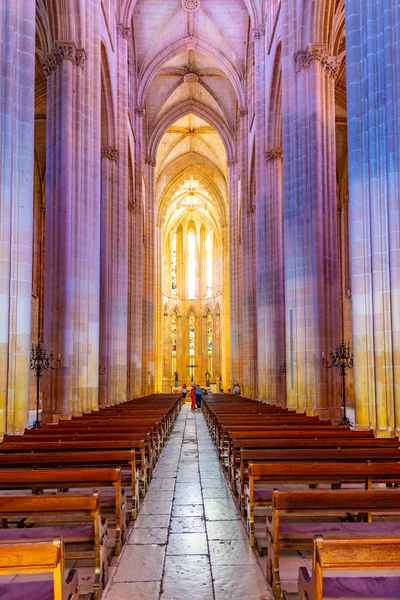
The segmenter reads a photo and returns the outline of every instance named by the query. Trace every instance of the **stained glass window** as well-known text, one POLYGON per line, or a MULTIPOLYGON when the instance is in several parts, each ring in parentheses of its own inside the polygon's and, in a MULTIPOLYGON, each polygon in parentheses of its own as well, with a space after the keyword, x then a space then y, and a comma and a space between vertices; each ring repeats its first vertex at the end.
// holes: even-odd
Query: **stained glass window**
POLYGON ((212 296, 213 290, 213 245, 212 232, 208 230, 206 238, 206 296, 212 296))
POLYGON ((176 293, 177 287, 177 234, 175 233, 172 238, 171 243, 171 287, 172 293, 176 293))
POLYGON ((177 345, 177 317, 175 313, 174 312, 171 318, 171 324, 172 332, 171 330, 172 336, 172 353, 176 355, 177 345))
POLYGON ((195 352, 195 317, 193 312, 191 312, 189 316, 189 354, 190 356, 194 356, 195 352))
POLYGON ((194 229, 190 229, 188 233, 188 253, 187 257, 188 279, 188 298, 195 298, 196 288, 196 237, 194 229))
POLYGON ((213 344, 213 318, 211 313, 208 313, 207 318, 207 349, 209 354, 212 354, 213 344))

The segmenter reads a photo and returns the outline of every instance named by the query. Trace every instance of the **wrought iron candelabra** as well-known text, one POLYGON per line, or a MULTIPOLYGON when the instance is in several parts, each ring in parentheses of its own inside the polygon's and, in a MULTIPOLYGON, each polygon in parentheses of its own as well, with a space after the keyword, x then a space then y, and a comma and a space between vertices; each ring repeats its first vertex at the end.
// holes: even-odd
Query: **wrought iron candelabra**
POLYGON ((57 370, 61 365, 61 356, 59 353, 57 361, 54 357, 52 349, 49 356, 45 348, 41 343, 39 338, 36 348, 32 343, 30 362, 30 369, 33 370, 37 379, 36 396, 36 419, 31 427, 34 429, 38 429, 42 428, 42 423, 39 419, 40 389, 40 379, 42 375, 42 371, 50 369, 57 370))
POLYGON ((334 352, 330 349, 329 358, 324 357, 326 356, 322 352, 322 365, 326 368, 330 368, 334 367, 339 370, 342 381, 342 392, 343 416, 338 425, 347 425, 351 426, 352 424, 346 415, 345 379, 346 373, 347 370, 353 368, 353 357, 349 343, 347 344, 342 340, 334 352))

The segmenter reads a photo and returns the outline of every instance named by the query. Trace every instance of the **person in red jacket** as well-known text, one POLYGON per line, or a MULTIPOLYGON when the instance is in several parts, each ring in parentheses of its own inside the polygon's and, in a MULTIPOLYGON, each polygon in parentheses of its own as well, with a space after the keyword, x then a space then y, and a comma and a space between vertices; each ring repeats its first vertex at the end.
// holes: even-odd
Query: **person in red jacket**
POLYGON ((196 409, 196 405, 195 390, 195 385, 193 384, 191 388, 191 393, 190 391, 191 397, 191 409, 194 410, 196 409))

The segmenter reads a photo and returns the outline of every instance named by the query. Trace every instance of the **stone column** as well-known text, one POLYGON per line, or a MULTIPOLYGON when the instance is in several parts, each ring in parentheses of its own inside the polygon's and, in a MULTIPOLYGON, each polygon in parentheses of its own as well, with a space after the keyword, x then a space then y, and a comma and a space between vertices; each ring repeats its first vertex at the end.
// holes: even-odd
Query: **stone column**
POLYGON ((400 8, 398 0, 346 0, 347 83, 348 101, 349 185, 350 235, 353 317, 354 371, 356 425, 360 428, 374 427, 378 436, 400 435, 400 213, 399 209, 400 181, 400 8))
MULTIPOLYGON (((99 377, 99 401, 100 407, 120 403, 119 392, 119 381, 118 364, 120 360, 119 345, 120 341, 119 314, 124 305, 124 301, 119 284, 119 271, 120 267, 119 256, 119 232, 122 227, 119 211, 121 209, 118 194, 118 172, 119 154, 117 149, 104 146, 101 150, 101 234, 100 259, 100 361, 106 372, 99 377)), ((125 337, 122 333, 122 342, 125 337)))
POLYGON ((30 0, 3 0, 0 6, 0 161, 1 166, 0 187, 0 436, 4 433, 22 433, 28 421, 29 396, 32 284, 32 249, 34 142, 34 87, 35 65, 35 3, 30 0))
POLYGON ((130 29, 118 24, 117 29, 117 101, 116 138, 117 148, 102 148, 102 219, 101 242, 101 284, 100 307, 101 320, 100 333, 100 359, 106 370, 106 374, 100 377, 100 405, 117 404, 126 400, 127 388, 128 309, 128 155, 127 117, 128 113, 128 60, 127 43, 130 38, 130 29))
POLYGON ((146 191, 143 240, 144 254, 143 291, 143 390, 145 394, 152 394, 154 389, 155 347, 154 341, 155 327, 154 321, 155 297, 155 271, 154 267, 155 225, 154 187, 154 174, 156 162, 150 158, 146 158, 146 191))
POLYGON ((134 110, 135 128, 134 180, 135 184, 134 195, 134 201, 129 210, 129 241, 128 245, 129 251, 129 284, 130 288, 129 319, 128 363, 130 386, 128 393, 130 398, 142 396, 142 373, 143 303, 142 299, 143 289, 143 170, 142 143, 142 135, 144 110, 137 105, 134 110))
POLYGON ((292 27, 286 27, 283 43, 282 75, 284 182, 284 242, 285 264, 286 345, 289 356, 287 363, 287 389, 288 403, 291 408, 325 416, 335 416, 340 398, 338 373, 322 368, 321 356, 339 343, 339 311, 336 178, 334 77, 336 70, 336 60, 322 46, 312 45, 293 53, 292 27))
MULTIPOLYGON (((240 333, 240 351, 243 366, 242 377, 239 382, 245 395, 254 398, 257 394, 257 333, 256 310, 255 255, 255 213, 256 209, 255 198, 252 198, 248 184, 249 163, 248 142, 248 135, 249 121, 247 107, 241 111, 240 131, 241 141, 242 173, 242 235, 241 239, 242 261, 241 294, 242 325, 240 333)), ((233 379, 232 386, 238 380, 233 379)))
MULTIPOLYGON (((219 282, 218 293, 222 287, 222 293, 217 300, 220 304, 218 310, 217 351, 213 354, 213 368, 214 374, 222 375, 224 385, 228 384, 230 388, 231 376, 231 356, 233 353, 231 349, 231 293, 229 283, 231 279, 231 271, 236 267, 229 262, 230 252, 230 245, 228 227, 224 224, 221 228, 221 246, 220 253, 222 270, 219 282)), ((214 316, 217 311, 215 309, 214 316)))
POLYGON ((286 358, 285 353, 284 264, 283 255, 283 220, 282 149, 274 148, 265 153, 264 176, 266 180, 265 197, 261 198, 257 206, 256 232, 257 246, 257 320, 259 392, 260 398, 270 403, 285 404, 286 396, 284 377, 279 368, 286 358))
MULTIPOLYGON (((242 383, 242 357, 240 339, 241 326, 242 322, 241 317, 241 244, 242 233, 241 231, 242 193, 241 186, 242 182, 239 178, 239 171, 237 159, 233 159, 228 162, 228 190, 229 198, 228 202, 229 218, 229 253, 230 275, 230 343, 231 353, 230 370, 232 380, 238 380, 242 383)), ((231 378, 227 379, 224 362, 222 358, 222 371, 224 391, 231 387, 231 378)), ((223 286, 223 307, 220 308, 224 316, 225 298, 225 290, 223 286)))
MULTIPOLYGON (((47 143, 45 248, 44 342, 57 353, 61 353, 62 366, 58 371, 50 373, 45 377, 43 415, 45 420, 78 414, 98 406, 99 297, 100 225, 100 45, 91 44, 90 60, 86 62, 86 51, 69 41, 58 41, 51 53, 43 60, 47 83, 47 143)), ((93 23, 98 23, 98 14, 93 14, 93 23)))

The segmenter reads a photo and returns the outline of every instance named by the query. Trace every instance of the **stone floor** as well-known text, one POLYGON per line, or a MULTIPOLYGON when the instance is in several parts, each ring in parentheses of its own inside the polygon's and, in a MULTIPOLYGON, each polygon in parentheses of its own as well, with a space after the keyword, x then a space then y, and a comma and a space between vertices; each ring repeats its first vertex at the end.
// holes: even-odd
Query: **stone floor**
POLYGON ((188 403, 182 409, 170 439, 159 461, 145 499, 124 549, 115 566, 104 600, 272 600, 272 594, 263 574, 259 561, 249 545, 248 537, 218 461, 203 415, 200 411, 192 412, 188 403))

